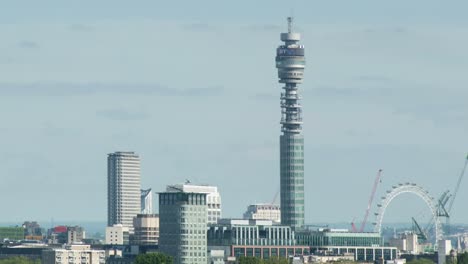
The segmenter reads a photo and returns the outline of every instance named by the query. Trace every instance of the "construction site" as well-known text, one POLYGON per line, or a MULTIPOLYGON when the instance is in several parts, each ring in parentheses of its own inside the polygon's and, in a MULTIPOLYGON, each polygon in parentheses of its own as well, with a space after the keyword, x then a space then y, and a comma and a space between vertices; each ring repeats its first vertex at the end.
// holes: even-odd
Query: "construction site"
POLYGON ((385 245, 395 247, 399 250, 401 254, 428 254, 436 252, 450 254, 451 249, 461 253, 468 248, 468 228, 451 225, 451 217, 457 213, 453 209, 468 165, 468 154, 464 159, 461 170, 455 182, 452 190, 445 190, 439 196, 434 196, 419 184, 414 182, 396 183, 388 190, 378 190, 382 182, 383 169, 378 170, 374 179, 370 195, 363 219, 358 225, 353 218, 350 224, 350 231, 353 233, 360 233, 373 232, 381 235, 385 245), (427 221, 423 222, 416 216, 408 216, 408 227, 387 227, 383 226, 385 213, 387 208, 395 198, 406 193, 414 195, 417 199, 421 199, 427 206, 426 211, 430 213, 427 221), (378 192, 382 193, 380 199, 376 198, 378 192), (374 217, 374 221, 370 223, 369 218, 374 217))

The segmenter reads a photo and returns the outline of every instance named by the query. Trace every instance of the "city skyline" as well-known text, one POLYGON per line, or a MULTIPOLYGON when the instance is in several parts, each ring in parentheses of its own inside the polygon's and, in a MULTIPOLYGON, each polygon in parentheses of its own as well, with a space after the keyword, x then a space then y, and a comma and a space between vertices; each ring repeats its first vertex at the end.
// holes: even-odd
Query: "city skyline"
MULTIPOLYGON (((22 14, 20 4, 10 4, 12 12, 2 12, 0 31, 6 39, 0 46, 0 70, 5 73, 0 79, 0 109, 5 123, 0 129, 3 160, 0 193, 1 221, 46 220, 53 218, 60 220, 105 220, 106 208, 104 155, 117 150, 134 150, 142 156, 142 186, 161 192, 166 185, 190 179, 194 182, 218 186, 227 210, 222 213, 227 217, 241 217, 247 205, 259 202, 270 202, 279 188, 278 100, 279 94, 273 58, 279 32, 285 32, 284 15, 277 3, 273 3, 271 15, 262 14, 260 6, 244 14, 222 18, 229 6, 219 4, 212 7, 213 15, 206 11, 184 18, 172 4, 161 4, 174 18, 170 21, 157 10, 154 15, 134 6, 125 16, 124 4, 116 4, 108 14, 101 5, 82 18, 64 16, 71 11, 64 8, 57 17, 22 14), (159 41, 165 31, 171 43, 159 41), (66 182, 80 188, 61 188, 66 182), (167 66, 177 64, 179 68, 176 73, 167 66), (52 203, 65 208, 57 213, 52 203), (171 50, 177 50, 179 55, 166 54, 171 50), (84 189, 87 196, 83 197, 79 191, 84 189), (15 204, 6 202, 15 197, 15 204), (238 196, 241 188, 246 195, 238 196), (75 209, 84 202, 87 206, 75 209)), ((305 177, 306 223, 333 221, 346 222, 363 217, 375 172, 382 167, 384 174, 377 196, 398 182, 415 182, 425 187, 436 197, 447 189, 452 191, 467 152, 466 135, 468 130, 466 78, 466 19, 458 11, 467 4, 459 2, 451 6, 422 1, 406 3, 402 1, 376 6, 367 1, 356 1, 356 7, 343 4, 350 12, 337 11, 322 1, 304 3, 304 10, 295 9, 294 14, 308 54, 307 78, 301 88, 304 92, 305 177), (420 11, 401 10, 397 6, 419 7, 420 11), (360 17, 365 6, 372 15, 360 17)), ((389 221, 409 218, 415 207, 423 214, 428 212, 423 203, 408 196, 395 201, 386 217, 389 221)), ((454 206, 453 222, 468 222, 468 213, 462 211, 468 193, 460 191, 454 206)))

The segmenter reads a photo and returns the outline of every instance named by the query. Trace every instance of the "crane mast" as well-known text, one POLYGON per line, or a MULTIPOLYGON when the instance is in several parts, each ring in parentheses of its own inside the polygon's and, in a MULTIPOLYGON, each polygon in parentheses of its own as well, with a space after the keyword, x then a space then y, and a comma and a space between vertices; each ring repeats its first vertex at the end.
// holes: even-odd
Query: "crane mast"
POLYGON ((381 168, 378 172, 376 177, 374 183, 372 190, 371 195, 369 199, 368 206, 367 206, 364 218, 359 230, 359 232, 363 232, 366 224, 374 197, 377 189, 377 187, 380 181, 382 172, 382 170, 381 168))
POLYGON ((450 201, 447 211, 450 213, 453 205, 460 186, 466 170, 468 163, 468 154, 467 154, 464 166, 463 167, 461 173, 459 177, 453 193, 452 198, 450 201))

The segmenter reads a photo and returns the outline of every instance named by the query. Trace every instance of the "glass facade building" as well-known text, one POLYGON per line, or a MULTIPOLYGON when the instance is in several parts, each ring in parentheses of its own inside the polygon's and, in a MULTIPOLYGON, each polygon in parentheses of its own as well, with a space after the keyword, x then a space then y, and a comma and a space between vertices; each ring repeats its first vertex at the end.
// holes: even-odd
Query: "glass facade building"
POLYGON ((381 237, 379 233, 365 233, 343 232, 317 231, 305 231, 303 232, 297 232, 296 235, 297 243, 300 244, 307 245, 315 247, 330 246, 344 246, 377 247, 382 245, 382 241, 381 237))
POLYGON ((159 221, 160 228, 159 247, 160 251, 174 257, 174 264, 180 264, 190 263, 193 264, 207 264, 207 201, 205 193, 169 192, 159 193, 159 221))
POLYGON ((392 260, 398 257, 396 247, 389 247, 383 246, 383 241, 379 233, 355 233, 342 230, 338 231, 327 229, 319 231, 304 231, 296 232, 296 243, 300 245, 309 245, 311 253, 326 251, 336 255, 345 254, 353 254, 356 261, 375 261, 383 259, 386 260, 392 260))

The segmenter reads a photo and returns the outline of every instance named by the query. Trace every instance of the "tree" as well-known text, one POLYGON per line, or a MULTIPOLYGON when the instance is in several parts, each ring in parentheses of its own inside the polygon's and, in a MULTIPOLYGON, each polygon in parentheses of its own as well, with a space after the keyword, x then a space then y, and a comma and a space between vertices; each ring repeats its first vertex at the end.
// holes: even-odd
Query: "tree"
POLYGON ((464 252, 464 253, 458 255, 457 262, 459 264, 468 264, 468 252, 464 252))
POLYGON ((289 260, 287 258, 283 257, 271 257, 265 260, 264 261, 265 264, 289 264, 289 260))
POLYGON ((239 264, 264 264, 264 261, 260 258, 249 256, 248 257, 244 256, 240 256, 239 259, 239 264))
POLYGON ((432 260, 424 258, 418 258, 420 259, 415 259, 409 262, 406 263, 408 264, 435 264, 432 260))
POLYGON ((288 258, 283 257, 279 257, 273 256, 267 259, 262 259, 258 257, 249 256, 249 257, 244 256, 240 256, 239 259, 238 263, 241 264, 289 264, 289 262, 288 258))
POLYGON ((12 258, 11 258, 0 260, 0 264, 39 264, 42 262, 39 260, 33 260, 23 257, 14 257, 12 258))
POLYGON ((135 264, 173 264, 173 258, 170 256, 166 255, 162 253, 148 253, 146 254, 141 254, 136 257, 135 264))

